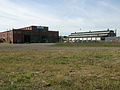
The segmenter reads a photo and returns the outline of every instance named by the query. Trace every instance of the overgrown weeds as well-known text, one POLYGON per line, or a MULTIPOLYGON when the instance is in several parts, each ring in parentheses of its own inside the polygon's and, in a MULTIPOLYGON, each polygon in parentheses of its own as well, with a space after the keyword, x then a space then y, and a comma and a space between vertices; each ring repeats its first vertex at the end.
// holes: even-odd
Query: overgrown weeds
POLYGON ((22 89, 29 90, 39 89, 46 90, 96 90, 119 90, 120 88, 120 50, 109 50, 105 49, 107 50, 41 50, 43 51, 37 50, 26 50, 16 51, 18 50, 12 51, 7 50, 1 51, 0 52, 0 89, 4 90, 8 89, 9 90, 17 89, 24 90, 22 89))

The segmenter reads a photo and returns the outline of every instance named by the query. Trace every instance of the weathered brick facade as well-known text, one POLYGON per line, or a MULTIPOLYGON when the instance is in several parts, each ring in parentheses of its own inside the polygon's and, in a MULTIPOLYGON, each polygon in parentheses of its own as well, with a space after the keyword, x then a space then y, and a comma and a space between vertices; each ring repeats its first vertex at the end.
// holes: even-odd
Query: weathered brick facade
POLYGON ((59 32, 57 31, 48 31, 48 27, 38 26, 29 26, 31 27, 27 27, 18 29, 14 29, 9 31, 3 32, 0 33, 0 39, 4 39, 6 41, 4 42, 17 43, 54 43, 59 41, 59 32))

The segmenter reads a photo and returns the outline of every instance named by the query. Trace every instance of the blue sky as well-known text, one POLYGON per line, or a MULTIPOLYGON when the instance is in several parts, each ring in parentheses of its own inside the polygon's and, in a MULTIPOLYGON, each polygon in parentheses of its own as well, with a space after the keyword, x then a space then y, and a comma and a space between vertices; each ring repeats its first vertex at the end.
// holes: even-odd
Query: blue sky
POLYGON ((50 30, 56 30, 60 31, 60 35, 68 35, 73 32, 85 31, 94 30, 105 30, 108 28, 113 29, 117 29, 118 33, 117 33, 119 37, 120 35, 120 0, 0 0, 0 31, 4 31, 8 29, 26 27, 24 26, 38 25, 49 26, 50 28, 50 30), (82 30, 79 29, 81 28, 82 30))

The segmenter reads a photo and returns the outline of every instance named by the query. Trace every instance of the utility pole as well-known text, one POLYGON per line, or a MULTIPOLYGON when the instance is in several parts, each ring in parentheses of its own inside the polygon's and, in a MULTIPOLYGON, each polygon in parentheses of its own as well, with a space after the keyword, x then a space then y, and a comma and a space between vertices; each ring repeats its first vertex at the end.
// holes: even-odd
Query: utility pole
POLYGON ((82 30, 80 27, 80 32, 82 30))
POLYGON ((115 33, 117 37, 117 29, 115 29, 115 33))

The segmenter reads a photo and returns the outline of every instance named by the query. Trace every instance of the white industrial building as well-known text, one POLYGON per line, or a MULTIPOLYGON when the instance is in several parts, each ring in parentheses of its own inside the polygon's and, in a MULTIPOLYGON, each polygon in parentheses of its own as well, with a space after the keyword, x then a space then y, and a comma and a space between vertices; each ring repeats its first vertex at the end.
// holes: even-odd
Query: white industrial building
POLYGON ((84 42, 97 41, 105 41, 105 38, 108 37, 116 37, 116 32, 113 31, 115 30, 111 30, 107 29, 109 30, 99 31, 94 31, 84 32, 80 32, 70 33, 72 34, 68 36, 68 42, 84 42))

